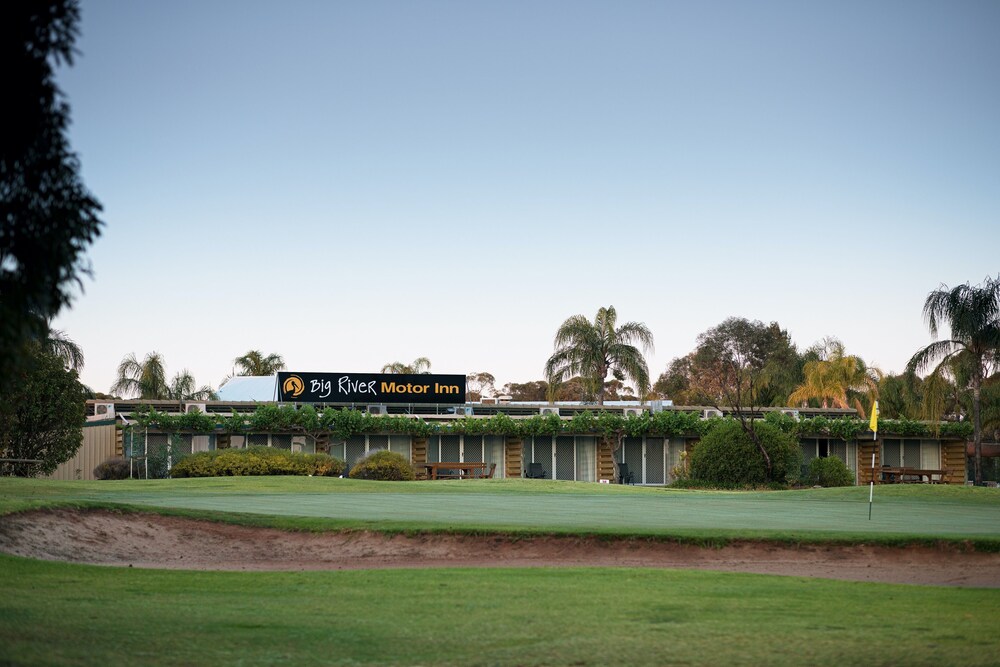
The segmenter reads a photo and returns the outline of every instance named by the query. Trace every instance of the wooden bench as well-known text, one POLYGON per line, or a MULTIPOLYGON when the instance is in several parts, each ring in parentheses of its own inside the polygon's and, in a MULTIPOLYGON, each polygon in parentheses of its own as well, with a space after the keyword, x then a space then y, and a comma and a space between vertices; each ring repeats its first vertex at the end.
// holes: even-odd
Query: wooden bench
POLYGON ((486 475, 487 466, 486 462, 434 462, 421 464, 427 471, 430 480, 443 479, 473 479, 491 477, 497 464, 493 464, 486 475))
POLYGON ((922 469, 906 467, 882 467, 880 470, 880 481, 883 483, 940 483, 948 472, 944 470, 928 469, 922 469), (939 479, 934 479, 936 475, 939 479))

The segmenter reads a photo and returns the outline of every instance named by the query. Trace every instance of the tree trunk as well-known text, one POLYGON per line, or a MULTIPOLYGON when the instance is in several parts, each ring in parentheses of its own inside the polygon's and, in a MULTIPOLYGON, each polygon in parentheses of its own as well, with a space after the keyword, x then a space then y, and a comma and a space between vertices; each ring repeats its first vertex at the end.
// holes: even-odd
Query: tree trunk
POLYGON ((979 376, 974 376, 972 381, 973 383, 973 408, 974 430, 974 454, 975 458, 974 475, 974 482, 976 486, 982 486, 982 467, 981 463, 982 453, 981 410, 981 382, 979 376))

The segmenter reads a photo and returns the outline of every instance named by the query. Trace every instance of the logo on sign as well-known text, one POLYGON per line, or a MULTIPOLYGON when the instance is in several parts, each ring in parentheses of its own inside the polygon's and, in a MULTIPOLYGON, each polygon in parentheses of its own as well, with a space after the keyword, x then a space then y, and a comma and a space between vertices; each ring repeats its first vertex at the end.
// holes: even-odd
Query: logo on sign
POLYGON ((286 378, 282 386, 282 390, 285 394, 289 394, 294 398, 302 394, 305 388, 305 384, 301 378, 296 375, 292 375, 286 378))

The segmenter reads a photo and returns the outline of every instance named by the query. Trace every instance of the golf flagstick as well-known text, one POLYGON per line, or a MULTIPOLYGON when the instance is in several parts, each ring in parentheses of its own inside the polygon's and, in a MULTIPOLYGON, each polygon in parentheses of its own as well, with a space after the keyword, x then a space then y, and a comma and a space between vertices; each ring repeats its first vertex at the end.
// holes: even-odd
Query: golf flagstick
MULTIPOLYGON (((873 497, 873 492, 875 473, 875 460, 876 448, 873 446, 872 456, 870 485, 869 508, 869 515, 868 519, 871 521, 873 497)), ((873 404, 870 422, 870 427, 873 433, 873 441, 877 440, 878 403, 877 399, 873 404)))

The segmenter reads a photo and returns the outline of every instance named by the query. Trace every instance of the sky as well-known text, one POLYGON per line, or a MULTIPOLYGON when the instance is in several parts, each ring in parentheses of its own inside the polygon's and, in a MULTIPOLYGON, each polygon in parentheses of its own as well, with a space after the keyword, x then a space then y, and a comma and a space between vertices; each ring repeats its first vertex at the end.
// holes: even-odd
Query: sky
POLYGON ((71 144, 81 159, 83 181, 104 206, 102 237, 87 251, 94 275, 53 325, 81 345, 87 358, 81 380, 97 391, 107 391, 125 354, 162 353, 169 376, 187 368, 199 383, 218 387, 237 357, 252 349, 282 354, 290 371, 378 372, 385 363, 428 356, 436 373, 491 372, 501 384, 539 379, 562 321, 613 304, 621 321, 644 321, 656 339, 648 359, 652 378, 695 347, 698 335, 732 316, 780 323, 801 351, 828 335, 885 372, 900 372, 913 352, 932 341, 922 317, 923 301, 939 285, 976 284, 1000 270, 1000 2, 986 1, 693 1, 304 1, 269 2, 82 0, 78 58, 57 76, 72 108, 71 144))

